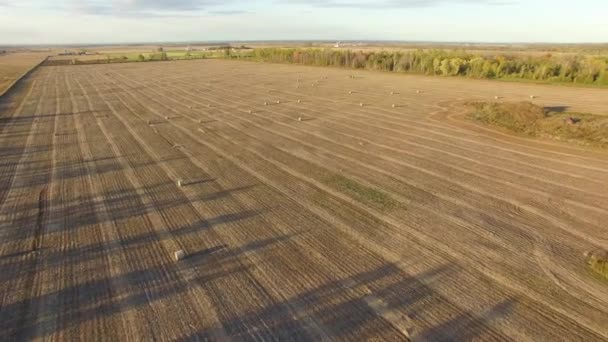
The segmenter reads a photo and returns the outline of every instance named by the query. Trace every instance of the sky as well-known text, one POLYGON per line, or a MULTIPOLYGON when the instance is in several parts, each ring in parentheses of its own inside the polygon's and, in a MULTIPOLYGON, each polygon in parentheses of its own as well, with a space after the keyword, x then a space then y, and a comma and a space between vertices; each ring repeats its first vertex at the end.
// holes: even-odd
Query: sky
POLYGON ((0 0, 0 44, 89 44, 143 42, 190 42, 213 41, 281 40, 378 40, 467 42, 608 42, 608 0, 321 0, 101 0, 0 0))

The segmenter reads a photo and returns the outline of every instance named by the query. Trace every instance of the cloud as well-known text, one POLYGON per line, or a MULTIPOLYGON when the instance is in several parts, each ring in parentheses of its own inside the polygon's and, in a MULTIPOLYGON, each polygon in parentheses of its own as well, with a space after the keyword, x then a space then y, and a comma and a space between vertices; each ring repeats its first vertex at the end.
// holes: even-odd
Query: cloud
POLYGON ((515 3, 510 0, 377 0, 375 1, 365 0, 289 0, 284 2, 295 4, 306 4, 314 7, 331 8, 375 9, 398 9, 415 8, 434 7, 443 5, 458 4, 496 5, 505 5, 515 3))
POLYGON ((205 0, 70 0, 66 7, 56 3, 55 9, 75 11, 82 14, 95 15, 105 15, 125 17, 140 16, 190 16, 196 14, 209 13, 216 12, 226 14, 230 12, 236 13, 236 10, 229 10, 222 8, 226 3, 237 2, 237 1, 205 0))
POLYGON ((369 10, 374 9, 379 10, 436 7, 454 4, 485 5, 502 5, 509 4, 522 0, 268 0, 256 2, 244 0, 58 0, 54 1, 38 0, 26 0, 14 1, 0 0, 0 7, 51 11, 87 15, 123 17, 173 17, 196 16, 226 16, 250 13, 260 6, 268 8, 275 6, 288 6, 292 5, 305 6, 312 9, 318 8, 359 9, 369 10))
POLYGON ((244 10, 215 10, 211 11, 208 11, 209 14, 216 15, 237 15, 250 13, 250 11, 244 10))

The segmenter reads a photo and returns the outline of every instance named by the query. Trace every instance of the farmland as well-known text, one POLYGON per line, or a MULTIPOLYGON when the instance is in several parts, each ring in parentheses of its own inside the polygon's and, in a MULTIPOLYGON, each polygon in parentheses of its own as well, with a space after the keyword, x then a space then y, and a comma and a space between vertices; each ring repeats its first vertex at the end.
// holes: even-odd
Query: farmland
POLYGON ((46 57, 46 53, 34 52, 26 52, 14 53, 10 53, 0 54, 0 95, 4 93, 14 82, 26 72, 39 63, 46 57))
POLYGON ((587 267, 586 252, 608 249, 608 151, 516 136, 467 120, 466 101, 529 101, 542 106, 583 113, 608 114, 608 90, 380 73, 339 69, 221 60, 187 61, 38 67, 0 101, 0 340, 95 340, 214 340, 542 340, 599 341, 608 339, 608 285, 587 267), (176 263, 172 253, 184 249, 187 258, 176 263))

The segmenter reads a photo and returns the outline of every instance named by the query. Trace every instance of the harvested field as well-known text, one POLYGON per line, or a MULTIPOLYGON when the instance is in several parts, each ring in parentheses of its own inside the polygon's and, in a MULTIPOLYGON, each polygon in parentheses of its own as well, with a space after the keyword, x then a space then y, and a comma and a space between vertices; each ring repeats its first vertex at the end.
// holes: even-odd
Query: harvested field
POLYGON ((46 57, 46 53, 30 52, 26 53, 22 52, 20 53, 14 53, 0 54, 0 96, 21 76, 33 67, 42 61, 46 57))
POLYGON ((38 68, 0 102, 0 340, 92 340, 101 336, 108 340, 433 340, 544 340, 599 341, 608 339, 608 286, 587 267, 586 251, 608 249, 608 152, 513 136, 466 120, 464 101, 490 99, 499 93, 503 100, 524 101, 534 94, 533 103, 576 111, 607 114, 608 91, 458 79, 431 78, 342 70, 218 60, 38 68))

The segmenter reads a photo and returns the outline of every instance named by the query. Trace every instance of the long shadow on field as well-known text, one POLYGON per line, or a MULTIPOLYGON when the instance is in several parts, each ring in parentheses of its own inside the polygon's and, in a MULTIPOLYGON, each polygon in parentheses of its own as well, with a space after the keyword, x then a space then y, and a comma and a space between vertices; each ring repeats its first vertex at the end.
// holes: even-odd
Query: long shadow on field
MULTIPOLYGON (((176 241, 191 239, 193 235, 200 234, 219 225, 246 220, 263 214, 263 210, 253 210, 232 214, 224 214, 185 226, 169 230, 166 236, 159 237, 156 232, 146 231, 138 234, 121 237, 115 241, 106 241, 80 246, 75 245, 61 246, 54 248, 42 248, 35 254, 30 250, 29 245, 25 245, 13 252, 0 256, 0 282, 6 282, 18 277, 28 275, 27 260, 37 256, 45 260, 46 271, 52 272, 68 263, 77 265, 96 260, 102 260, 109 255, 120 252, 125 249, 142 247, 152 242, 162 242, 169 239, 176 241)), ((204 251, 193 251, 192 258, 196 259, 198 254, 204 254, 204 251)), ((107 225, 101 229, 111 229, 107 225)), ((91 232, 91 234, 102 234, 99 232, 91 232)))
MULTIPOLYGON (((181 294, 197 286, 215 291, 226 287, 223 282, 243 278, 239 273, 246 272, 249 267, 240 257, 245 252, 250 253, 292 238, 292 236, 283 236, 251 243, 231 250, 228 245, 211 246, 195 251, 179 265, 170 260, 172 251, 163 250, 162 254, 149 254, 161 241, 155 232, 148 232, 116 241, 65 249, 48 249, 39 251, 38 258, 53 266, 61 266, 61 270, 45 269, 46 280, 59 289, 25 300, 3 302, 0 312, 0 340, 25 340, 40 337, 48 337, 61 331, 65 338, 80 336, 79 324, 101 319, 122 321, 124 313, 137 310, 156 320, 158 313, 166 309, 173 313, 164 316, 179 320, 179 311, 184 310, 183 315, 188 316, 192 313, 186 302, 180 301, 181 294), (73 273, 82 272, 83 268, 90 271, 92 280, 78 284, 71 283, 73 273), (112 270, 121 274, 110 276, 112 272, 105 261, 109 256, 113 256, 112 270), (142 264, 155 265, 141 270, 138 266, 142 264), (91 269, 92 265, 100 265, 104 268, 91 269), (53 273, 62 278, 53 279, 53 273)), ((0 257, 2 282, 13 281, 20 278, 24 279, 35 271, 34 256, 26 253, 15 253, 0 257)), ((240 213, 225 215, 174 230, 170 233, 172 240, 192 239, 191 235, 201 233, 215 224, 247 219, 260 213, 254 210, 240 213)), ((154 336, 151 325, 149 337, 154 336)))
POLYGON ((23 123, 31 123, 34 119, 38 119, 53 118, 64 116, 71 116, 89 114, 104 112, 103 110, 99 110, 93 111, 88 110, 86 111, 70 112, 60 113, 54 114, 56 113, 42 114, 30 114, 7 117, 0 118, 0 128, 9 123, 20 125, 23 123))
POLYGON ((16 157, 15 156, 19 157, 37 154, 50 152, 52 150, 52 146, 48 145, 42 146, 31 146, 27 148, 27 153, 25 150, 25 144, 20 146, 10 147, 0 147, 0 158, 16 157))
MULTIPOLYGON (((0 167, 14 167, 18 164, 25 166, 25 171, 19 172, 19 177, 24 180, 20 184, 16 184, 11 188, 25 188, 48 184, 46 179, 37 177, 42 173, 49 173, 54 170, 54 176, 56 181, 64 181, 74 179, 81 179, 86 176, 100 176, 109 173, 122 171, 124 168, 119 162, 119 158, 123 158, 123 156, 118 157, 114 157, 103 158, 65 164, 66 163, 55 162, 52 170, 48 167, 50 160, 48 159, 32 162, 19 162, 18 158, 14 158, 11 162, 0 163, 0 167), (92 174, 88 172, 88 166, 93 167, 96 171, 92 174)), ((150 166, 157 165, 159 162, 151 162, 139 163, 131 168, 136 172, 143 168, 150 166)), ((28 153, 49 153, 49 150, 36 149, 28 153)), ((183 159, 187 159, 187 157, 180 157, 164 160, 163 162, 175 161, 183 159)), ((0 181, 14 177, 14 175, 9 176, 0 177, 0 181)), ((0 159, 2 156, 2 150, 0 147, 0 159)))
MULTIPOLYGON (((25 168, 18 176, 24 180, 21 185, 16 185, 17 188, 23 188, 36 186, 46 184, 46 181, 42 182, 36 177, 41 173, 48 173, 53 171, 55 180, 62 181, 73 179, 79 179, 86 175, 93 176, 100 176, 108 173, 121 171, 125 168, 120 164, 119 159, 126 156, 100 158, 75 162, 66 163, 55 161, 52 171, 48 166, 50 159, 46 159, 34 162, 21 162, 19 157, 28 155, 39 154, 46 154, 50 155, 52 151, 52 146, 44 146, 30 147, 26 153, 23 147, 0 147, 0 159, 13 157, 10 162, 0 162, 0 167, 14 167, 18 164, 25 168), (91 175, 88 171, 88 167, 94 168, 95 172, 91 175)), ((145 167, 157 165, 160 162, 155 161, 151 162, 143 162, 133 166, 133 171, 137 171, 145 167)), ((187 159, 187 157, 176 157, 161 161, 166 162, 176 161, 187 159)), ((54 143, 55 147, 59 150, 64 146, 70 143, 62 144, 54 143)), ((3 176, 0 181, 14 177, 14 174, 3 176)))
MULTIPOLYGON (((406 340, 404 332, 424 340, 435 340, 508 339, 490 326, 493 320, 508 315, 513 301, 509 300, 497 304, 482 314, 465 312, 425 284, 429 281, 445 281, 452 271, 447 267, 437 268, 415 277, 409 276, 392 264, 387 264, 376 269, 354 275, 345 279, 331 281, 312 290, 303 292, 288 299, 254 311, 235 314, 225 314, 219 309, 224 304, 220 301, 215 302, 223 329, 228 336, 235 340, 249 340, 253 338, 252 334, 263 340, 289 340, 318 341, 328 338, 339 340, 406 340), (437 320, 437 314, 445 321, 438 326, 428 326, 426 319, 437 320), (433 318, 426 316, 430 312, 434 312, 433 318), (427 279, 424 284, 420 279, 427 279)), ((220 327, 211 327, 183 337, 179 341, 203 341, 207 339, 213 340, 215 331, 220 327)))
POLYGON ((475 313, 475 316, 462 314, 443 323, 432 327, 422 332, 417 338, 422 341, 470 341, 478 339, 485 340, 508 340, 508 338, 495 331, 490 330, 481 335, 480 333, 488 323, 500 318, 508 316, 512 310, 515 303, 511 298, 495 305, 491 308, 482 312, 475 313))
MULTIPOLYGON (((205 193, 191 200, 184 196, 176 193, 176 184, 172 182, 164 182, 137 189, 119 189, 106 192, 98 196, 91 196, 89 192, 82 194, 82 197, 70 202, 56 202, 47 214, 49 218, 46 231, 50 234, 62 234, 67 231, 74 232, 92 227, 93 225, 108 223, 101 219, 96 213, 105 211, 106 206, 111 215, 110 217, 113 222, 118 222, 158 210, 167 210, 194 203, 201 202, 215 201, 255 187, 255 185, 246 186, 205 193), (148 204, 141 203, 141 193, 152 199, 148 204), (176 196, 166 196, 172 193, 176 196)), ((32 234, 32 228, 38 218, 38 197, 33 197, 21 204, 17 212, 12 216, 4 215, 0 222, 0 228, 4 229, 5 238, 0 244, 12 244, 18 241, 31 238, 32 234)), ((35 184, 41 185, 47 183, 49 169, 46 174, 41 172, 30 177, 27 186, 35 184)), ((114 164, 108 163, 108 169, 97 167, 102 172, 113 172, 114 164)), ((76 172, 71 176, 76 177, 80 173, 76 172)), ((19 183, 13 186, 20 187, 19 183)), ((84 168, 81 172, 85 173, 84 168)))

